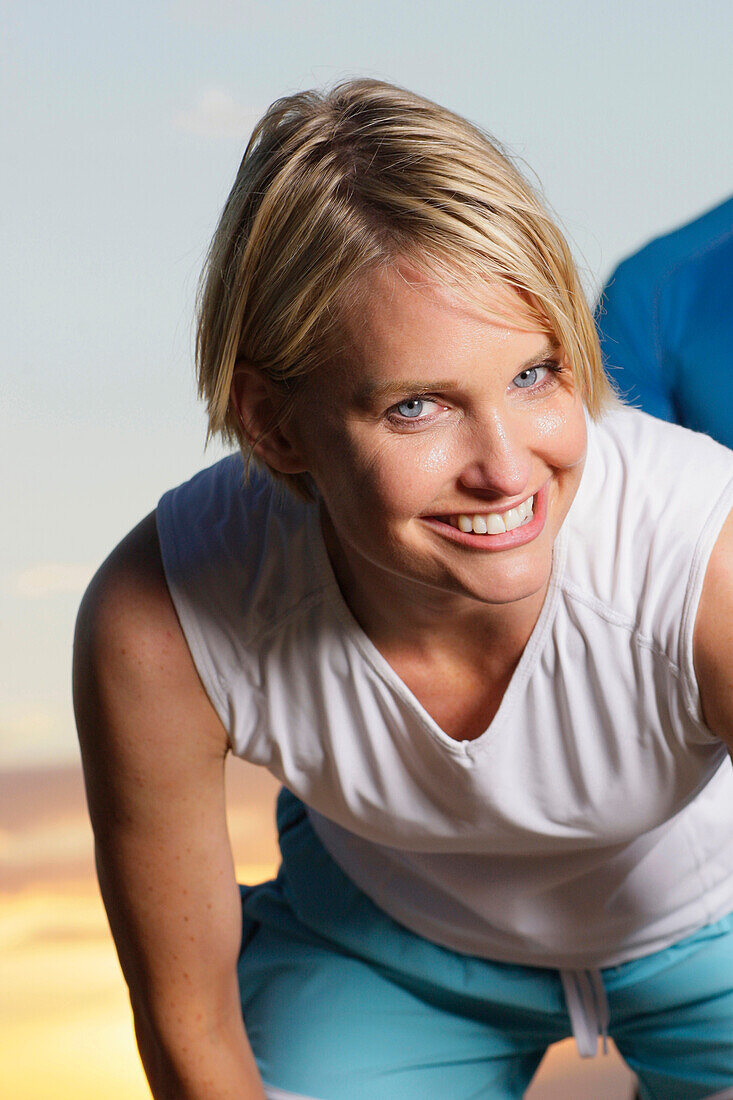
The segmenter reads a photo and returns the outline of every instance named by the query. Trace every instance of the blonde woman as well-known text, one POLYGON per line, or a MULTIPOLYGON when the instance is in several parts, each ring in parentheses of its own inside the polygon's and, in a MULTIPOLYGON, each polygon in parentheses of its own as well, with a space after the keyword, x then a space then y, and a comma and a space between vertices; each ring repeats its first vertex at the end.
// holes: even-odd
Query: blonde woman
POLYGON ((603 374, 594 329, 567 246, 535 194, 486 135, 434 103, 377 81, 359 81, 278 101, 257 126, 217 229, 203 280, 198 335, 199 376, 212 430, 238 442, 240 451, 168 494, 103 564, 81 607, 76 644, 76 703, 102 892, 130 991, 141 1055, 156 1099, 458 1100, 521 1097, 548 1044, 573 1032, 585 1056, 610 1033, 649 1097, 733 1097, 733 780, 727 751, 733 743, 733 454, 710 440, 618 406, 603 374), (266 768, 284 784, 278 810, 283 867, 274 883, 237 888, 225 822, 223 771, 229 751, 266 768))

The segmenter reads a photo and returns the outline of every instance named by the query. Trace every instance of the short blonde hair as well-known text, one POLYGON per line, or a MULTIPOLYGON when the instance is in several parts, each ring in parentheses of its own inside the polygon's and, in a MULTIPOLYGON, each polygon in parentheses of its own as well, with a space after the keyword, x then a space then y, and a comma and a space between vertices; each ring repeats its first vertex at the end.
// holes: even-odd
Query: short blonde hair
MULTIPOLYGON (((253 132, 210 247, 200 285, 196 350, 199 391, 208 404, 209 432, 238 442, 247 458, 252 450, 232 405, 230 392, 235 365, 241 359, 260 372, 293 403, 299 381, 333 356, 339 340, 339 313, 365 271, 404 256, 424 271, 448 277, 475 298, 477 288, 499 282, 521 293, 540 325, 564 348, 588 413, 596 419, 615 399, 603 369, 595 327, 568 245, 532 188, 493 140, 466 120, 418 95, 376 80, 362 79, 340 83, 328 92, 308 91, 280 99, 271 106, 253 132)), ((309 495, 308 477, 279 475, 301 494, 309 495)))

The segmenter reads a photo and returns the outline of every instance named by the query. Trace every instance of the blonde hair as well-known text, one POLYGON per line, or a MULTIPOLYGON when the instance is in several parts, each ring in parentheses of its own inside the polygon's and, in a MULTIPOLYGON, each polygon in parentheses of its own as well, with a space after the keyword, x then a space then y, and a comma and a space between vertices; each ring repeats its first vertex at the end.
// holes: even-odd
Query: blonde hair
MULTIPOLYGON (((339 313, 366 270, 406 257, 422 270, 446 278, 474 297, 489 283, 502 283, 520 293, 537 319, 565 351, 586 409, 595 419, 616 399, 603 370, 594 323, 567 243, 529 184, 491 138, 466 120, 418 95, 374 79, 343 82, 326 93, 308 91, 280 99, 270 107, 253 132, 212 242, 200 284, 196 349, 199 391, 208 404, 209 431, 237 441, 248 458, 252 451, 229 395, 236 362, 241 360, 262 373, 292 408, 299 381, 330 358, 339 344, 339 313)), ((309 495, 308 477, 278 475, 299 493, 309 495)))

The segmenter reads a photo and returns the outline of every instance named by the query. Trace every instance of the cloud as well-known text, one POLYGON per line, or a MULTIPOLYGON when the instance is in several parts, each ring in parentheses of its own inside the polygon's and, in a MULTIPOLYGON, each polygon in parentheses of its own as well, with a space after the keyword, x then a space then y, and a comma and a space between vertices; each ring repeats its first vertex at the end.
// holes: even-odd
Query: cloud
MULTIPOLYGON (((86 806, 81 766, 77 763, 72 765, 0 769, 0 897, 41 889, 61 891, 71 886, 76 890, 81 882, 94 883, 93 837, 86 806)), ((273 806, 279 784, 265 770, 233 759, 227 766, 227 802, 230 834, 239 880, 251 883, 271 877, 277 867, 278 855, 273 806)))
POLYGON ((85 802, 83 781, 80 764, 54 767, 0 769, 0 896, 45 887, 51 889, 62 889, 73 883, 94 882, 93 839, 85 802))
POLYGON ((0 704, 0 732, 5 747, 9 744, 20 746, 45 744, 53 733, 58 721, 58 716, 54 709, 41 703, 4 703, 0 704))
POLYGON ((93 846, 91 827, 88 821, 81 819, 77 821, 68 821, 26 831, 15 835, 8 830, 0 831, 0 875, 4 872, 10 873, 34 866, 53 867, 62 864, 77 866, 82 862, 90 866, 93 846))
POLYGON ((22 699, 3 699, 0 691, 0 769, 14 769, 45 763, 72 762, 78 758, 78 748, 69 698, 45 702, 22 699))
POLYGON ((243 140, 249 137, 262 112, 239 104, 229 93, 220 88, 210 87, 202 92, 193 107, 178 114, 173 122, 177 129, 203 137, 224 138, 243 140))
POLYGON ((67 594, 80 595, 87 586, 95 571, 95 566, 85 563, 41 562, 10 574, 6 588, 13 594, 26 598, 35 599, 67 594))
POLYGON ((15 768, 0 768, 0 831, 5 830, 15 833, 32 828, 55 824, 61 821, 87 816, 81 764, 75 763, 66 765, 51 765, 15 768))

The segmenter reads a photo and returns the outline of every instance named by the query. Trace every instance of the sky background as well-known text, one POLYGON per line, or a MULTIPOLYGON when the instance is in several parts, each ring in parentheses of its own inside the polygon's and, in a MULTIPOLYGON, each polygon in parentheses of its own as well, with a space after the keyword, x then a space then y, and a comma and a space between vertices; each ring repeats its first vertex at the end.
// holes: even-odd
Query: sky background
MULTIPOLYGON (((425 94, 489 129, 528 168, 570 239, 591 298, 624 254, 727 197, 733 188, 731 127, 733 0, 501 0, 390 0, 324 2, 193 0, 148 3, 2 0, 0 5, 1 292, 0 455, 5 501, 0 563, 0 1049, 16 1080, 11 1094, 22 1099, 147 1096, 133 1050, 126 999, 93 881, 91 834, 86 822, 69 690, 72 627, 81 592, 98 563, 165 491, 220 455, 216 445, 204 453, 205 419, 195 397, 192 349, 193 300, 203 257, 253 124, 273 98, 354 75, 375 75, 425 94)), ((230 810, 237 861, 243 878, 266 878, 275 860, 269 780, 241 764, 230 810)))

